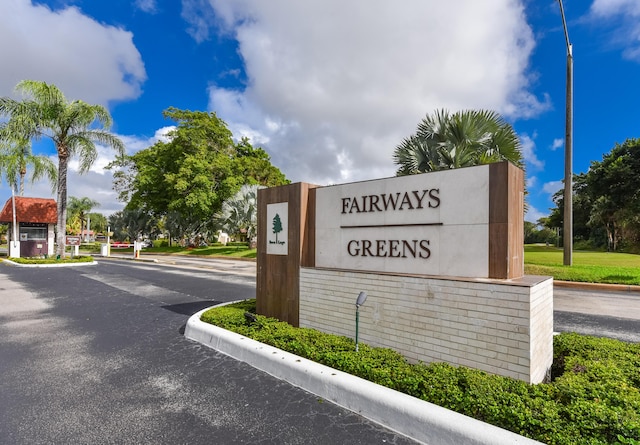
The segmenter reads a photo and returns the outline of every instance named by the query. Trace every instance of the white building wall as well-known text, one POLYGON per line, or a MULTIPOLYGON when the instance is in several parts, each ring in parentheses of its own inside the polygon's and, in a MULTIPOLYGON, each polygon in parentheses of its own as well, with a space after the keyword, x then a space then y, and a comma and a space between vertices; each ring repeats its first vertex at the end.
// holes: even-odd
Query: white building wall
POLYGON ((542 382, 553 363, 553 278, 528 276, 515 280, 444 279, 311 268, 302 268, 300 272, 300 326, 353 338, 355 334, 355 301, 360 291, 365 291, 369 297, 360 310, 359 341, 374 346, 386 347, 396 350, 413 362, 446 362, 473 368, 534 383, 542 382))

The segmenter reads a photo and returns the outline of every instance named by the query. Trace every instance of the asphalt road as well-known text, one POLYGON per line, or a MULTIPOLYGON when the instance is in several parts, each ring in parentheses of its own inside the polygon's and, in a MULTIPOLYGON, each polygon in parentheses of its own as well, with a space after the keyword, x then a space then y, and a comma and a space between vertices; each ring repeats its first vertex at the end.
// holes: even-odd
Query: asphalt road
POLYGON ((104 260, 97 265, 68 268, 22 268, 0 265, 0 444, 396 444, 409 444, 414 442, 251 367, 184 338, 182 332, 188 316, 200 309, 221 302, 249 298, 255 295, 255 278, 247 274, 232 274, 126 261, 104 260))
MULTIPOLYGON (((198 310, 216 304, 255 296, 255 263, 168 257, 149 258, 158 264, 110 259, 99 260, 99 265, 68 268, 22 268, 0 265, 0 444, 242 444, 408 444, 413 442, 306 392, 205 347, 185 339, 182 334, 186 319, 198 310)), ((582 290, 555 289, 554 330, 570 331, 640 342, 640 294, 591 292, 582 290)))
POLYGON ((636 292, 624 292, 577 289, 569 289, 556 286, 554 290, 554 330, 558 332, 576 332, 581 334, 612 338, 630 342, 640 342, 640 294, 636 292))

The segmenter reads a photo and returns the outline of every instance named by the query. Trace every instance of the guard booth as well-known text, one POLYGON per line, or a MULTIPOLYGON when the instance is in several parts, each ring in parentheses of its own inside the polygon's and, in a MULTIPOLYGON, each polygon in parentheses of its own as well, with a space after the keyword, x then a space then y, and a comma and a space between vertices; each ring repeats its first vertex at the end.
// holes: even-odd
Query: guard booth
POLYGON ((52 199, 20 197, 15 197, 8 199, 0 213, 0 223, 9 223, 8 237, 10 246, 14 241, 19 242, 19 257, 35 257, 54 254, 54 228, 57 221, 57 210, 56 201, 52 199), (15 205, 15 219, 14 216, 14 203, 15 205))

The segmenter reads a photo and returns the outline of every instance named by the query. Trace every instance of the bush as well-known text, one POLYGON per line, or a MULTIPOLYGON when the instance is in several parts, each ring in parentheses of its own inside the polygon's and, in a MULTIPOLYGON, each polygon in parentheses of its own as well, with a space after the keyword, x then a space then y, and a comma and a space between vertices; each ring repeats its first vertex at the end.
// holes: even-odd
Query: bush
POLYGON ((482 371, 442 363, 412 364, 395 351, 361 344, 357 353, 353 339, 328 334, 305 328, 295 328, 286 323, 259 315, 245 317, 245 312, 255 313, 255 299, 212 309, 202 314, 202 320, 312 360, 531 438, 553 445, 584 444, 639 444, 640 437, 640 344, 630 344, 618 341, 571 334, 562 334, 554 337, 554 358, 551 383, 531 385, 518 380, 489 374, 482 371))
POLYGON ((72 263, 77 263, 92 262, 94 259, 90 256, 80 256, 72 258, 58 259, 57 260, 55 256, 47 258, 18 258, 10 257, 7 259, 15 263, 24 264, 49 264, 72 263))
POLYGON ((168 240, 164 240, 153 240, 152 242, 152 246, 157 248, 160 247, 169 247, 169 245, 168 240))

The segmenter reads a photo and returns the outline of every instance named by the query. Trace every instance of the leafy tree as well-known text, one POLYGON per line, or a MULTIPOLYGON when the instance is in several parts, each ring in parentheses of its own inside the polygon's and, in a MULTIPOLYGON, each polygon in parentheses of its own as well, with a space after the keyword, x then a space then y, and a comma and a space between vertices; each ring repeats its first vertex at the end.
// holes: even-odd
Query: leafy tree
POLYGON ((257 185, 272 187, 289 183, 284 174, 277 168, 271 164, 270 156, 261 148, 254 148, 249 142, 247 138, 243 138, 236 146, 236 156, 234 160, 234 174, 239 177, 245 178, 246 184, 257 185))
POLYGON ((398 167, 397 176, 492 163, 507 160, 523 168, 523 160, 520 141, 512 127, 497 113, 485 110, 471 110, 461 111, 451 114, 445 110, 440 110, 431 115, 428 115, 419 123, 416 134, 404 139, 394 152, 394 162, 398 167))
POLYGON ((70 195, 67 206, 67 227, 77 232, 78 226, 80 230, 79 233, 82 234, 85 226, 85 222, 89 221, 88 217, 90 212, 94 207, 98 207, 100 204, 96 201, 86 197, 79 198, 71 196, 70 195))
POLYGON ((32 154, 30 141, 20 139, 13 143, 9 142, 9 137, 2 134, 4 128, 0 130, 0 172, 3 173, 8 184, 19 190, 19 195, 24 197, 24 185, 28 167, 31 167, 30 182, 34 182, 45 177, 51 181, 53 191, 55 190, 57 179, 57 173, 55 164, 46 156, 32 154))
MULTIPOLYGON (((592 206, 592 198, 586 183, 586 174, 573 175, 573 194, 573 232, 574 240, 582 241, 586 241, 590 239, 593 231, 589 223, 592 206)), ((552 209, 548 218, 544 220, 544 226, 553 230, 562 228, 564 219, 564 194, 563 189, 559 189, 553 196, 553 201, 557 206, 552 209)), ((562 238, 563 232, 561 229, 560 233, 561 245, 565 242, 562 238)))
POLYGON ((155 222, 151 215, 141 209, 131 209, 125 208, 124 210, 116 212, 109 216, 108 221, 109 225, 114 233, 114 238, 118 240, 124 240, 128 238, 130 242, 136 241, 148 234, 155 222))
POLYGON ((245 232, 248 240, 251 241, 257 232, 257 191, 263 186, 253 185, 243 185, 241 189, 230 199, 223 203, 221 211, 216 216, 216 220, 220 227, 230 234, 237 234, 245 232))
POLYGON ((99 233, 106 234, 108 226, 107 218, 101 213, 96 212, 92 212, 87 215, 88 220, 90 220, 91 227, 94 233, 99 233))
MULTIPOLYGON (((640 169, 640 139, 630 139, 621 144, 616 144, 610 153, 603 155, 603 161, 593 161, 588 172, 574 176, 573 201, 574 239, 579 240, 588 240, 591 245, 597 247, 601 246, 611 250, 619 250, 620 246, 629 246, 636 250, 640 248, 640 178, 637 173, 640 169)), ((564 203, 561 189, 554 196, 555 208, 551 209, 547 227, 562 227, 564 203)))
POLYGON ((57 224, 57 254, 61 257, 65 256, 64 242, 67 208, 67 181, 68 161, 74 156, 79 157, 81 173, 87 172, 97 157, 96 143, 114 148, 120 156, 124 156, 124 144, 108 131, 112 123, 111 117, 106 108, 100 105, 91 105, 79 100, 68 101, 60 90, 54 85, 39 81, 27 80, 20 82, 15 88, 25 96, 21 102, 7 97, 0 98, 0 116, 9 116, 9 121, 3 126, 2 134, 10 140, 25 140, 47 138, 53 141, 57 152, 58 161, 57 206, 58 219, 57 224))
POLYGON ((246 139, 235 145, 231 133, 224 122, 213 113, 168 108, 163 114, 177 123, 176 129, 170 133, 168 142, 158 142, 152 146, 133 155, 120 158, 109 167, 117 170, 114 174, 115 182, 114 187, 129 209, 141 209, 159 218, 166 217, 165 226, 173 235, 182 238, 211 230, 215 214, 221 210, 223 202, 232 197, 243 184, 278 185, 288 182, 282 173, 270 163, 270 159, 264 150, 252 147, 246 139))
POLYGON ((524 242, 525 244, 529 244, 542 243, 555 245, 557 239, 556 232, 551 229, 546 227, 538 221, 538 224, 527 221, 524 221, 524 233, 525 231, 524 242))
POLYGON ((108 216, 108 224, 110 229, 113 234, 113 240, 124 241, 127 237, 127 230, 126 225, 124 221, 123 211, 117 211, 108 216))
POLYGON ((199 229, 202 225, 199 221, 195 222, 188 218, 184 218, 179 212, 168 212, 164 217, 164 226, 168 233, 170 245, 173 239, 179 239, 182 243, 186 238, 190 239, 194 238, 199 229))

